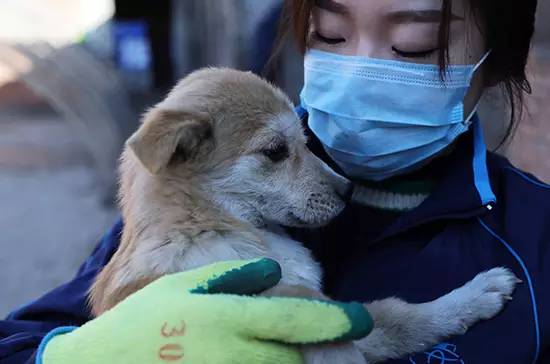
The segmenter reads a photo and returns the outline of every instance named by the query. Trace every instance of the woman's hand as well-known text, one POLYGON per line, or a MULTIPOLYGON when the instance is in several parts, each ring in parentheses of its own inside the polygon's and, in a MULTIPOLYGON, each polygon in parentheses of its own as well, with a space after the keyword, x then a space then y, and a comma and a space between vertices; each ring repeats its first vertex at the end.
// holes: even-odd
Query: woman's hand
POLYGON ((132 295, 109 311, 79 328, 60 328, 49 334, 41 344, 37 358, 37 363, 52 364, 79 363, 84 364, 187 363, 191 364, 202 363, 216 364, 229 363, 273 363, 288 364, 301 363, 302 359, 297 348, 291 344, 321 343, 331 341, 358 339, 366 335, 372 328, 370 317, 361 304, 344 304, 296 298, 249 296, 243 295, 259 293, 277 284, 281 276, 279 264, 271 260, 262 259, 248 262, 224 262, 185 272, 163 277, 132 295))

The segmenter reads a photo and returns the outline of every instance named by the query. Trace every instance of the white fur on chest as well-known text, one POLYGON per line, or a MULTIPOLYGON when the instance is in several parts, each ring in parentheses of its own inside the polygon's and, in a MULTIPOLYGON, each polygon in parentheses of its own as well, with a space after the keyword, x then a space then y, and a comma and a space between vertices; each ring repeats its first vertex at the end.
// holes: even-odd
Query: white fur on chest
POLYGON ((300 243, 291 239, 292 238, 279 234, 266 232, 266 241, 269 245, 271 255, 269 257, 279 262, 282 268, 282 278, 281 283, 289 285, 299 285, 321 292, 322 271, 318 262, 313 259, 311 252, 300 243))
POLYGON ((313 258, 310 251, 300 243, 293 240, 285 235, 264 230, 262 243, 242 240, 242 237, 222 236, 207 237, 192 244, 181 258, 178 269, 181 271, 191 269, 220 261, 250 259, 265 257, 273 259, 279 263, 282 269, 282 283, 286 285, 300 285, 317 291, 321 291, 321 269, 319 265, 313 258))

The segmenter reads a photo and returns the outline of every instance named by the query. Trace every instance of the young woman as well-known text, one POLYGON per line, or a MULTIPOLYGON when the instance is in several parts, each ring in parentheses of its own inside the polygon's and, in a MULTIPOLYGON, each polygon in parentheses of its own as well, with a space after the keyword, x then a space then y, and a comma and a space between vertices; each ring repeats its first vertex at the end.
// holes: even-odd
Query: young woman
POLYGON ((549 296, 544 286, 548 280, 550 259, 550 187, 511 166, 505 159, 486 151, 476 110, 481 96, 489 86, 501 86, 510 101, 512 124, 518 120, 523 93, 531 91, 525 72, 535 20, 536 1, 432 0, 321 0, 315 1, 295 0, 292 9, 292 22, 298 43, 305 54, 305 85, 301 95, 302 111, 310 131, 311 149, 356 183, 353 200, 348 209, 327 228, 311 233, 297 232, 298 237, 308 242, 324 264, 326 292, 337 299, 365 301, 395 295, 412 302, 421 302, 440 295, 465 282, 476 273, 496 265, 510 267, 524 282, 516 291, 514 299, 501 315, 431 350, 398 360, 394 363, 550 363, 550 315, 546 310, 549 296))
MULTIPOLYGON (((550 187, 510 165, 506 160, 486 150, 476 109, 485 88, 500 85, 510 98, 512 120, 516 122, 523 94, 530 90, 525 71, 535 19, 536 0, 301 0, 288 1, 290 24, 305 55, 305 82, 299 111, 310 135, 310 148, 340 173, 355 181, 355 191, 348 209, 328 227, 315 231, 294 231, 295 236, 311 247, 324 266, 326 293, 339 300, 367 301, 395 295, 415 303, 431 300, 465 283, 481 271, 497 266, 506 266, 524 281, 500 316, 476 326, 465 334, 406 358, 397 358, 391 363, 480 363, 541 364, 550 362, 550 330, 549 295, 544 286, 550 279, 550 187)), ((81 328, 59 329, 44 338, 47 332, 61 325, 80 326, 90 318, 84 302, 91 281, 117 248, 121 224, 115 226, 72 281, 18 311, 0 324, 0 363, 43 360, 46 364, 72 362, 95 363, 94 358, 109 358, 113 362, 129 362, 124 345, 133 340, 136 331, 121 330, 107 342, 98 340, 124 323, 125 312, 141 312, 154 295, 166 294, 162 285, 149 286, 111 315, 104 315, 81 328), (93 343, 97 345, 85 357, 76 355, 93 343)), ((247 340, 245 345, 233 344, 233 335, 219 341, 219 329, 206 317, 219 317, 220 295, 213 295, 190 307, 204 333, 187 346, 202 348, 206 363, 256 362, 248 359, 261 351, 263 363, 299 363, 294 351, 282 342, 314 341, 343 335, 332 327, 328 336, 303 316, 293 301, 282 301, 263 308, 251 296, 241 303, 257 314, 252 320, 234 320, 235 333, 252 326, 256 337, 274 339, 267 350, 263 341, 247 340), (274 319, 269 313, 287 311, 295 324, 294 329, 277 327, 273 335, 274 319), (298 326, 307 334, 299 339, 294 335, 298 326), (227 353, 239 353, 241 361, 227 353), (212 356, 221 351, 227 356, 212 356)), ((132 315, 132 328, 146 335, 149 315, 132 315)), ((250 269, 240 278, 256 282, 267 275, 265 269, 250 269)), ((321 318, 326 313, 307 306, 313 317, 321 318)), ((273 284, 273 279, 248 289, 255 291, 273 284)), ((171 360, 183 363, 172 346, 171 360)), ((160 331, 169 336, 182 330, 160 331)), ((244 293, 234 287, 222 291, 244 293)), ((200 362, 195 355, 188 363, 200 362)))

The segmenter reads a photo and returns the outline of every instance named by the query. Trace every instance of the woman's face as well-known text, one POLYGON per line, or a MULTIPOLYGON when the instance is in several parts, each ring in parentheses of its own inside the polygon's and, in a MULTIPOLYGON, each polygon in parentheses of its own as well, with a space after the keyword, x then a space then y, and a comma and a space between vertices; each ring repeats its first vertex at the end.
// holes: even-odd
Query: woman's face
MULTIPOLYGON (((353 55, 408 62, 431 64, 438 64, 438 39, 442 4, 442 0, 319 0, 313 11, 310 47, 343 55, 353 55)), ((451 64, 474 64, 480 61, 487 51, 479 24, 471 13, 468 0, 453 0, 452 5, 452 20, 450 28, 449 55, 451 64)), ((481 96, 484 88, 483 67, 475 75, 471 88, 465 99, 465 115, 469 115, 481 96)))

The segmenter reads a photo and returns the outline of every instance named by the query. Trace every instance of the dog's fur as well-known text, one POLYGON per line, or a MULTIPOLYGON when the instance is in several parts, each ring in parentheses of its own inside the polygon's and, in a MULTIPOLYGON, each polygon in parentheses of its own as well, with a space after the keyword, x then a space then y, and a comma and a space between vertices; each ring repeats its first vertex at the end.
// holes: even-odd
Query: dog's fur
MULTIPOLYGON (((252 74, 226 69, 209 69, 197 71, 180 82, 167 98, 146 114, 140 128, 128 141, 121 160, 120 201, 125 224, 120 247, 93 285, 90 296, 93 313, 99 316, 129 295, 161 276, 194 268, 218 261, 270 257, 282 264, 283 285, 321 292, 321 271, 308 250, 272 226, 319 226, 327 223, 344 208, 343 196, 349 188, 346 181, 332 172, 306 149, 303 130, 288 98, 279 90, 252 74)), ((505 269, 499 268, 478 275, 473 281, 434 301, 421 304, 409 304, 393 297, 366 305, 376 322, 372 335, 351 345, 303 348, 307 363, 346 363, 377 362, 422 350, 451 335, 461 334, 478 320, 490 318, 499 312, 514 289, 515 277, 505 269)), ((303 295, 304 290, 281 288, 277 293, 303 295)))

